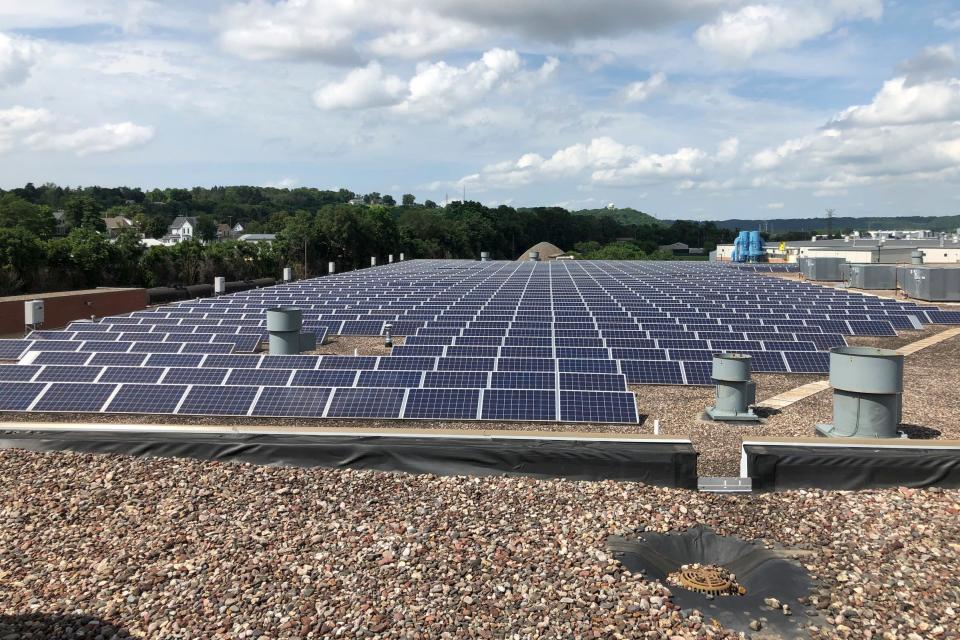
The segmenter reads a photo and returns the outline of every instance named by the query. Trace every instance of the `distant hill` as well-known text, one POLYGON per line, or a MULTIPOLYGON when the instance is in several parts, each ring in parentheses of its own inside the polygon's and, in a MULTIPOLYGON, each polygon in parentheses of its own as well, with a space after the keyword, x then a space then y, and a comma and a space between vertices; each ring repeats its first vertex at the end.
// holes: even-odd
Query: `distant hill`
POLYGON ((616 208, 612 209, 604 208, 599 209, 588 209, 573 211, 574 215, 601 216, 609 216, 620 222, 627 224, 646 225, 658 225, 663 224, 659 220, 648 214, 632 208, 616 208))
MULTIPOLYGON (((835 233, 845 229, 860 230, 903 229, 914 228, 954 232, 960 225, 960 215, 953 216, 915 216, 893 217, 834 217, 833 222, 833 229, 835 233)), ((769 224, 770 232, 774 234, 792 231, 804 231, 812 233, 825 233, 827 226, 826 217, 813 218, 787 219, 768 219, 764 221, 769 224)), ((748 230, 757 229, 761 220, 730 219, 714 222, 719 228, 748 230)))

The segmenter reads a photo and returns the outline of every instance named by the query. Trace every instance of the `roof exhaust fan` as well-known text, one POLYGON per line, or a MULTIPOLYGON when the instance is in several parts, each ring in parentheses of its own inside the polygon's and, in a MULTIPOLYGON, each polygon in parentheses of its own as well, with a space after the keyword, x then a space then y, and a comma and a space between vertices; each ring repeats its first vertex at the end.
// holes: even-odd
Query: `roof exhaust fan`
POLYGON ((706 408, 706 413, 712 420, 727 421, 757 421, 761 418, 749 406, 755 403, 755 383, 751 380, 750 367, 752 356, 736 353, 722 353, 714 355, 711 376, 716 386, 715 406, 706 408))
POLYGON ((897 437, 901 416, 901 399, 903 388, 903 375, 904 355, 896 351, 870 347, 841 347, 830 350, 830 383, 834 390, 833 399, 833 424, 816 425, 817 434, 829 437, 885 438, 897 437))

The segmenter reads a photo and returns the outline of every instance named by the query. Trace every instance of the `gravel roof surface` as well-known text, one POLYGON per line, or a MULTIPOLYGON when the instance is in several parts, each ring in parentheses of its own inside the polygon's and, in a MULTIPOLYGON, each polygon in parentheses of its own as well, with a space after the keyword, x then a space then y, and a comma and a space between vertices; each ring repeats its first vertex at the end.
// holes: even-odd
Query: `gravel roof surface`
POLYGON ((604 548, 606 536, 681 529, 703 522, 721 534, 775 543, 793 550, 818 583, 809 602, 790 603, 815 637, 949 638, 960 634, 957 616, 960 492, 934 489, 851 492, 802 491, 748 496, 724 496, 614 482, 576 482, 499 477, 479 479, 347 470, 279 468, 201 461, 2 450, 0 462, 0 633, 9 638, 85 637, 212 638, 350 637, 355 638, 684 638, 735 637, 732 631, 717 629, 695 611, 680 612, 672 605, 665 587, 623 570, 604 548))

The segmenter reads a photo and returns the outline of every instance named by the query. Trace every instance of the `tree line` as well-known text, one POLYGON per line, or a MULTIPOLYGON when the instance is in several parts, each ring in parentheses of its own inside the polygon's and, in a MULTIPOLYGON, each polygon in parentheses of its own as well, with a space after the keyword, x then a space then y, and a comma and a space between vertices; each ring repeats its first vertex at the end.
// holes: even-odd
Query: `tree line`
POLYGON ((0 192, 0 294, 112 285, 159 286, 207 283, 219 274, 233 280, 277 276, 284 266, 293 266, 299 278, 325 273, 327 261, 336 262, 340 271, 367 266, 372 255, 384 262, 388 254, 405 253, 407 258, 477 258, 481 251, 489 251, 494 259, 515 259, 537 242, 547 241, 585 257, 624 256, 627 260, 669 256, 656 252, 659 245, 681 242, 710 250, 719 242, 730 242, 735 234, 711 224, 686 221, 628 223, 601 213, 582 214, 557 207, 514 208, 506 206, 488 207, 478 202, 453 202, 444 207, 429 200, 419 203, 413 194, 404 194, 398 204, 393 197, 374 192, 362 196, 348 190, 288 189, 242 186, 142 191, 137 188, 28 186, 0 192), (194 240, 166 246, 143 246, 141 238, 161 238, 177 215, 197 218, 194 240), (276 241, 253 243, 230 239, 215 241, 218 223, 232 225, 240 222, 247 233, 276 233, 276 241), (108 237, 103 219, 118 216, 132 220, 135 226, 108 237))

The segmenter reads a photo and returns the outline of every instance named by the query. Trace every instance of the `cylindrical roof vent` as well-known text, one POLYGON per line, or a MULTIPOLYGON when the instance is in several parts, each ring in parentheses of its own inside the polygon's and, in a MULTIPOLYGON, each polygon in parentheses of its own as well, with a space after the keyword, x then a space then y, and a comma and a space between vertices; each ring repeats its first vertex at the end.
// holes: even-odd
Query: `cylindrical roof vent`
POLYGON ((540 261, 540 252, 538 251, 530 251, 528 255, 529 260, 532 261, 537 262, 535 261, 540 261))
POLYGON ((269 333, 269 354, 274 355, 288 355, 300 353, 301 349, 300 329, 302 325, 302 311, 295 307, 277 307, 266 311, 266 326, 269 333))
POLYGON ((830 350, 830 383, 834 390, 833 401, 833 424, 816 426, 817 431, 824 436, 833 437, 887 438, 896 437, 901 418, 901 397, 903 389, 903 354, 893 350, 869 347, 841 347, 830 350))
POLYGON ((489 261, 490 259, 490 252, 486 251, 481 251, 480 256, 480 260, 483 261, 489 261))
POLYGON ((706 413, 712 420, 731 421, 759 421, 759 417, 750 407, 755 401, 755 383, 751 381, 750 368, 752 358, 750 355, 735 353, 722 353, 713 356, 712 371, 711 377, 716 385, 715 405, 707 408, 706 413))

